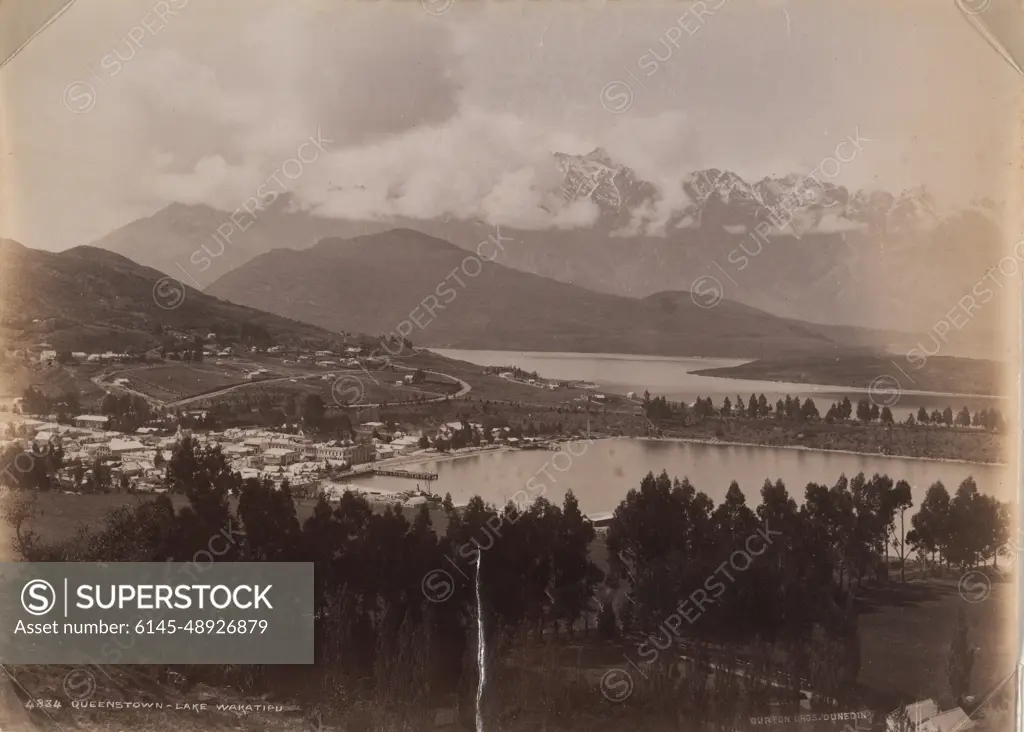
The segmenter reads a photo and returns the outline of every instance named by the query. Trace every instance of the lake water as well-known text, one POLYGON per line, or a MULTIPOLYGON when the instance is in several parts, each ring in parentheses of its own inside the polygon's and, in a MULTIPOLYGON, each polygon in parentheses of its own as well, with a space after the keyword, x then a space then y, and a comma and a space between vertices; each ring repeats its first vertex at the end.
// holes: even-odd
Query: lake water
MULTIPOLYGON (((867 388, 791 383, 703 376, 691 372, 706 369, 732 367, 749 361, 744 359, 692 358, 613 354, 590 354, 543 352, 517 352, 441 349, 429 349, 441 355, 484 366, 516 366, 554 380, 581 380, 596 383, 603 390, 622 394, 633 391, 641 396, 646 389, 653 396, 664 396, 670 400, 691 402, 698 397, 711 397, 717 406, 727 395, 734 403, 738 394, 746 403, 751 393, 764 394, 771 404, 788 395, 814 399, 820 412, 824 414, 830 403, 848 396, 854 403, 868 394, 867 388)), ((928 409, 952 407, 954 412, 966 405, 971 411, 996 405, 1006 414, 1008 407, 997 398, 948 396, 904 390, 892 411, 900 421, 923 405, 928 409)))
MULTIPOLYGON (((502 504, 524 490, 531 499, 538 491, 527 491, 527 485, 544 485, 543 495, 558 504, 571 487, 586 514, 612 511, 647 472, 667 470, 671 477, 686 478, 720 504, 731 481, 736 479, 752 507, 760 502, 759 491, 765 479, 783 479, 792 497, 801 503, 807 482, 833 484, 842 475, 885 473, 895 480, 906 479, 913 487, 916 510, 931 483, 941 480, 952 495, 962 480, 972 475, 982 492, 1016 502, 1016 481, 1004 467, 778 448, 713 445, 630 439, 608 439, 571 446, 575 457, 544 451, 513 451, 483 454, 451 460, 424 460, 421 468, 440 475, 429 489, 441 495, 449 491, 456 503, 464 503, 477 494, 490 503, 502 504)), ((848 396, 855 401, 866 393, 866 389, 720 378, 695 375, 692 371, 740 364, 741 360, 600 354, 480 351, 432 349, 446 356, 486 366, 514 365, 557 380, 583 380, 597 383, 602 390, 620 393, 649 391, 676 401, 710 395, 717 405, 725 396, 749 398, 751 392, 764 395, 772 402, 786 395, 814 398, 823 413, 829 402, 848 396)), ((967 404, 973 410, 993 402, 904 393, 894 414, 899 420, 922 404, 930 408, 967 404)), ((414 481, 376 476, 364 483, 390 491, 414 488, 414 481)))
MULTIPOLYGON (((502 504, 523 490, 515 500, 522 502, 540 494, 560 505, 568 488, 573 490, 586 514, 612 511, 647 472, 667 470, 670 477, 688 477, 696 489, 709 495, 718 505, 723 499, 731 481, 736 479, 753 509, 760 501, 759 491, 765 479, 782 479, 793 498, 801 504, 807 482, 833 484, 843 472, 850 479, 859 472, 888 474, 894 481, 904 479, 913 487, 915 506, 908 514, 908 522, 931 484, 940 479, 952 495, 965 477, 973 476, 980 491, 1004 500, 1016 500, 1015 481, 1006 467, 789 449, 716 445, 622 438, 569 443, 570 454, 560 455, 547 451, 511 451, 487 453, 454 459, 426 460, 421 465, 405 467, 436 472, 440 477, 429 485, 430 490, 441 495, 450 492, 456 505, 467 502, 475 494, 494 504, 502 504)), ((413 480, 379 477, 358 481, 383 489, 407 490, 416 486, 413 480)))

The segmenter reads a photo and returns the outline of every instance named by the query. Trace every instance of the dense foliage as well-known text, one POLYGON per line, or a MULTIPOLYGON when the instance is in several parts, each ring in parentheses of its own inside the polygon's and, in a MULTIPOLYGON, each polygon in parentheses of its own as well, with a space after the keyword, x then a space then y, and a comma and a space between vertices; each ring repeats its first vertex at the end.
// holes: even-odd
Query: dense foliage
MULTIPOLYGON (((297 680, 336 709, 385 710, 395 724, 419 725, 425 710, 457 698, 461 710, 472 710, 476 684, 476 629, 482 620, 487 656, 499 677, 540 671, 546 695, 563 688, 564 709, 545 696, 543 715, 571 714, 573 688, 592 704, 606 703, 593 685, 583 692, 554 665, 526 661, 526 652, 597 630, 590 642, 637 639, 632 659, 691 690, 652 710, 728 725, 739 715, 764 711, 781 690, 814 689, 817 705, 849 703, 860 667, 860 648, 851 590, 869 579, 889 580, 884 560, 889 548, 903 545, 902 514, 912 505, 909 486, 883 475, 842 477, 832 486, 808 484, 799 507, 782 482, 765 482, 753 510, 735 481, 719 506, 687 481, 649 474, 620 502, 602 543, 570 491, 559 508, 541 496, 527 505, 488 506, 478 496, 459 510, 448 499, 435 519, 444 519, 444 533, 436 531, 426 505, 408 515, 398 506, 376 511, 362 498, 347 492, 333 505, 321 496, 308 519, 300 523, 290 490, 233 474, 219 449, 185 437, 167 461, 167 486, 188 498, 177 511, 167 495, 110 512, 103 525, 58 544, 45 544, 27 529, 32 514, 22 501, 6 511, 23 558, 38 561, 193 561, 199 552, 214 553, 216 561, 306 561, 315 563, 316 667, 300 670, 271 667, 245 671, 269 686, 293 688, 297 680), (681 604, 688 601, 701 611, 678 622, 681 604), (701 680, 713 673, 719 676, 712 698, 701 680), (609 561, 594 561, 603 542, 609 561)), ((906 541, 924 551, 941 551, 947 563, 970 565, 994 556, 1009 520, 1006 507, 980 494, 969 478, 950 501, 939 484, 932 487, 906 541)), ((506 713, 514 684, 495 682, 483 703, 494 715, 506 713)), ((42 479, 29 470, 12 487, 29 497, 42 479)), ((45 473, 46 455, 29 456, 45 473)), ((189 675, 213 674, 213 670, 183 669, 189 675)), ((517 698, 516 704, 542 704, 517 698)))

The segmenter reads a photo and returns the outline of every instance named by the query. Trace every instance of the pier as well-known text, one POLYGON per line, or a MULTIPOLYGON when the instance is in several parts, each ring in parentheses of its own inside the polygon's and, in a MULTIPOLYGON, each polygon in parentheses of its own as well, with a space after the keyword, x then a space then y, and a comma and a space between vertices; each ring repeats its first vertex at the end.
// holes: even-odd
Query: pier
POLYGON ((377 468, 375 467, 372 472, 376 475, 393 477, 405 478, 428 481, 433 481, 438 479, 438 473, 410 471, 401 469, 395 469, 377 468))

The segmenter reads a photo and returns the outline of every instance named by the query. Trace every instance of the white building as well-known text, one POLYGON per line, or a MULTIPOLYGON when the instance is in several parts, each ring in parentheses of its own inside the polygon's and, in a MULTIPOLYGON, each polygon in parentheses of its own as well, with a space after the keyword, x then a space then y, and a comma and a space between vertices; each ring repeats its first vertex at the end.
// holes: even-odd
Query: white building
POLYGON ((975 724, 965 712, 959 706, 941 713, 935 701, 929 698, 908 705, 902 709, 897 709, 886 716, 886 726, 887 732, 964 732, 974 728, 975 724))
POLYGON ((419 448, 419 438, 412 435, 394 439, 389 446, 396 454, 408 454, 419 448))
POLYGON ((98 429, 105 429, 109 422, 109 418, 101 415, 79 415, 74 418, 75 424, 80 427, 88 427, 98 429))
POLYGON ((273 448, 269 448, 262 453, 263 463, 269 465, 277 465, 286 466, 299 460, 300 456, 299 452, 295 449, 273 448))
POLYGON ((110 454, 118 457, 135 453, 146 453, 150 451, 149 447, 138 441, 133 439, 111 439, 108 445, 110 454))

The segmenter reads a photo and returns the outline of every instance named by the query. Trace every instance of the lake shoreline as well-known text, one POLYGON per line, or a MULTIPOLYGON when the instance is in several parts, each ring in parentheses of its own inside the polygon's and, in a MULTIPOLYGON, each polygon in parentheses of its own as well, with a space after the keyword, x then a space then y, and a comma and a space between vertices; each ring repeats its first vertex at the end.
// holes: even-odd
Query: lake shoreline
MULTIPOLYGON (((768 445, 752 442, 692 437, 660 437, 602 435, 589 438, 552 438, 551 442, 559 444, 571 442, 595 442, 601 440, 625 440, 641 442, 682 443, 722 447, 744 447, 768 450, 783 449, 822 454, 842 454, 855 456, 896 460, 911 460, 933 463, 958 464, 997 468, 1009 467, 1010 463, 978 461, 955 458, 926 457, 896 454, 891 454, 843 449, 832 449, 802 445, 768 445)), ((433 455, 412 455, 389 459, 376 464, 386 463, 385 467, 404 466, 423 466, 430 463, 445 462, 494 453, 519 452, 523 449, 510 446, 502 446, 497 448, 479 449, 457 453, 440 453, 433 455)))
POLYGON ((714 446, 725 446, 748 447, 768 449, 786 449, 825 454, 834 453, 865 457, 873 457, 900 460, 913 460, 929 462, 972 465, 991 467, 1008 467, 1010 463, 978 461, 955 458, 926 457, 898 454, 891 454, 843 449, 833 449, 800 445, 767 445, 749 442, 699 438, 673 437, 644 437, 610 438, 614 439, 632 439, 656 442, 681 442, 714 446))

